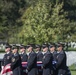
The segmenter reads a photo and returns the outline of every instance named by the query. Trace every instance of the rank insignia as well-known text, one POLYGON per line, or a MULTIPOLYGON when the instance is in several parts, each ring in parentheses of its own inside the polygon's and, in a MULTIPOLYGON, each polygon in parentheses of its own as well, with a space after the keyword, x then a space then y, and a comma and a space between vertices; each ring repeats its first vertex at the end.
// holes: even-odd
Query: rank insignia
POLYGON ((45 59, 45 56, 42 58, 45 59))
POLYGON ((7 56, 7 59, 11 58, 9 57, 11 56, 7 56))
POLYGON ((15 58, 12 58, 12 62, 15 62, 15 58))
POLYGON ((23 58, 22 56, 21 59, 23 58))
POLYGON ((30 56, 28 56, 28 58, 29 60, 30 56))

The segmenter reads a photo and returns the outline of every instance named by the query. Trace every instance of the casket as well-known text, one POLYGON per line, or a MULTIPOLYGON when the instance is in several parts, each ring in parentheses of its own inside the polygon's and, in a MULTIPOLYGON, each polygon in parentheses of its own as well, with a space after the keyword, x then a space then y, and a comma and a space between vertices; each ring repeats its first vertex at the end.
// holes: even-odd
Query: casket
MULTIPOLYGON (((1 71, 1 75, 12 75, 12 72, 10 68, 10 64, 6 65, 1 71)), ((41 69, 42 63, 43 62, 39 61, 37 63, 37 68, 40 74, 38 75, 41 75, 42 70, 41 69)), ((22 66, 24 74, 27 75, 26 71, 27 63, 28 62, 22 62, 22 66)))

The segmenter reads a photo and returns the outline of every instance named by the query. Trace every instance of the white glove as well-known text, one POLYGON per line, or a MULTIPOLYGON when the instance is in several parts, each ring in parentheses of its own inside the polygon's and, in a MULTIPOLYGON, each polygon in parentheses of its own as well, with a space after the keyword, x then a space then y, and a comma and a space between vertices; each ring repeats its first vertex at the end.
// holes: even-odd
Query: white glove
POLYGON ((26 73, 28 73, 28 70, 26 68, 26 73))
POLYGON ((5 66, 1 66, 1 69, 5 68, 3 67, 5 66))

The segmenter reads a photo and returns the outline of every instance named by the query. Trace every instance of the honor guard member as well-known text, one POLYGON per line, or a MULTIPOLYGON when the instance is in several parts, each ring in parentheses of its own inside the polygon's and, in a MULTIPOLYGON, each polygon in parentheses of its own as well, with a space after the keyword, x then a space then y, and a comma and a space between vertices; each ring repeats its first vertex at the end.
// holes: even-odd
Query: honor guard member
POLYGON ((52 75, 57 75, 56 65, 57 61, 56 63, 57 52, 55 46, 54 42, 53 44, 52 42, 49 47, 50 52, 51 52, 53 57, 52 66, 53 66, 52 69, 52 75))
POLYGON ((5 47, 5 51, 6 53, 3 58, 2 64, 2 68, 8 64, 12 63, 11 62, 11 47, 8 43, 5 47))
POLYGON ((37 61, 42 61, 43 55, 41 51, 40 45, 36 45, 35 49, 37 54, 37 61))
POLYGON ((23 44, 22 46, 21 44, 20 49, 21 54, 20 54, 22 62, 27 62, 28 57, 25 51, 26 48, 23 44))
POLYGON ((48 45, 47 44, 43 44, 42 47, 43 53, 44 53, 43 57, 42 62, 43 74, 41 75, 51 75, 52 62, 52 55, 48 50, 48 45))
POLYGON ((59 43, 57 45, 58 54, 57 55, 57 60, 56 67, 58 71, 58 75, 67 75, 66 72, 66 54, 63 50, 63 44, 59 43))
MULTIPOLYGON (((37 61, 42 61, 43 55, 42 51, 41 53, 41 49, 40 45, 36 44, 38 45, 35 45, 35 48, 37 56, 37 61)), ((37 69, 37 75, 42 75, 42 69, 37 69)))
POLYGON ((13 75, 22 75, 22 69, 21 58, 18 52, 18 46, 16 46, 14 45, 12 49, 12 54, 13 52, 11 64, 11 69, 13 73, 13 75))
POLYGON ((37 56, 35 52, 34 53, 33 48, 31 44, 30 43, 27 47, 27 51, 29 52, 28 58, 26 71, 28 74, 29 75, 37 75, 37 56))

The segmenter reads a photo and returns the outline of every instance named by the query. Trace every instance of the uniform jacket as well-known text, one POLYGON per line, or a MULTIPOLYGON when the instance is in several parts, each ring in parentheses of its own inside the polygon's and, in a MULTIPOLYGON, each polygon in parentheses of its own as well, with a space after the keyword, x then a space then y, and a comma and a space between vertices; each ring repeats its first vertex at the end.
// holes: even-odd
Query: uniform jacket
POLYGON ((62 52, 58 53, 57 58, 57 62, 56 67, 58 71, 58 74, 66 75, 66 55, 64 51, 60 51, 62 52))
POLYGON ((51 71, 52 63, 52 55, 48 50, 43 56, 42 62, 43 64, 42 69, 43 67, 43 75, 51 75, 51 71))
POLYGON ((11 68, 12 72, 13 70, 13 75, 22 75, 22 69, 21 58, 19 54, 17 52, 14 56, 14 54, 12 55, 11 68))
POLYGON ((42 61, 43 55, 41 51, 40 50, 37 54, 37 61, 42 61))
POLYGON ((28 64, 27 65, 28 75, 37 75, 37 57, 36 53, 32 51, 28 56, 28 61, 27 62, 28 64))
POLYGON ((12 53, 10 51, 9 53, 4 55, 2 63, 2 66, 6 66, 7 64, 11 63, 11 57, 12 53))
POLYGON ((22 63, 23 62, 27 62, 28 57, 26 53, 22 53, 24 54, 20 54, 21 58, 22 63))

